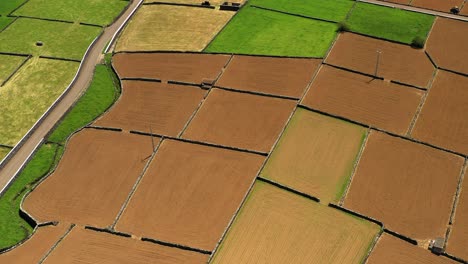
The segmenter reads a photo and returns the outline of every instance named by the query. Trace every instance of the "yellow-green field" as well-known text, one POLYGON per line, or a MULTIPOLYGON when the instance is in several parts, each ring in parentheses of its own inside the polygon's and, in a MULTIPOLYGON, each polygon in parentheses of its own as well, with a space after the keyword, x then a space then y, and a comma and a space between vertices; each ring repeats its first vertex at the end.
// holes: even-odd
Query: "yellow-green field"
POLYGON ((2 161, 5 156, 9 153, 11 149, 9 148, 5 148, 7 147, 0 146, 0 161, 2 161))
POLYGON ((119 39, 116 46, 116 51, 141 51, 160 50, 183 51, 200 51, 204 49, 211 40, 231 18, 234 12, 216 10, 203 8, 163 5, 143 5, 132 20, 127 25, 119 39))
POLYGON ((0 54, 0 86, 12 73, 26 58, 26 57, 17 56, 3 55, 0 54))
POLYGON ((29 60, 10 80, 7 84, 0 89, 0 144, 10 145, 12 146, 16 144, 32 126, 45 111, 58 97, 70 83, 78 68, 79 63, 65 61, 42 59, 36 57, 29 60))

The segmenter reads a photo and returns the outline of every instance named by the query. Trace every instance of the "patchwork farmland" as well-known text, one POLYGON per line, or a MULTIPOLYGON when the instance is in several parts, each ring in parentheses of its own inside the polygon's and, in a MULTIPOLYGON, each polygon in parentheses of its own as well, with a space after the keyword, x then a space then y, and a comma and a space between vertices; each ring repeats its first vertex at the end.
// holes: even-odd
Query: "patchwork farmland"
POLYGON ((47 135, 0 197, 0 262, 11 263, 363 263, 468 263, 467 194, 468 146, 467 91, 465 30, 468 24, 463 16, 448 15, 451 4, 466 8, 456 0, 442 4, 431 1, 397 1, 406 8, 389 8, 386 3, 347 0, 285 1, 256 0, 227 2, 217 1, 201 4, 192 0, 142 1, 83 1, 89 7, 82 12, 74 1, 31 0, 17 3, 17 7, 0 6, 0 17, 13 20, 0 33, 0 41, 20 33, 22 38, 0 43, 0 101, 7 105, 0 116, 8 125, 0 129, 0 159, 11 150, 45 110, 63 91, 77 70, 88 45, 128 4, 136 6, 105 50, 108 54, 99 53, 92 83, 47 135), (26 30, 31 20, 43 25, 40 30, 26 30), (100 16, 96 10, 109 6, 100 16), (35 45, 40 38, 44 46, 35 45), (69 39, 80 39, 70 45, 69 39))

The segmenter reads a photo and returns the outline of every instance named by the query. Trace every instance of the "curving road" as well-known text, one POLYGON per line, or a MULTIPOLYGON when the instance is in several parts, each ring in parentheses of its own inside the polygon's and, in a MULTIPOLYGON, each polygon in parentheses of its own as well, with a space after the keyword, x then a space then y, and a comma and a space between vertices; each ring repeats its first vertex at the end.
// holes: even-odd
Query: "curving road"
POLYGON ((107 44, 126 21, 128 17, 132 15, 133 10, 141 3, 137 0, 131 0, 129 5, 122 15, 112 24, 104 29, 103 33, 99 37, 83 59, 75 80, 73 84, 69 87, 69 91, 63 98, 49 113, 31 134, 5 164, 0 170, 0 196, 11 181, 29 158, 47 134, 73 104, 89 85, 92 79, 95 67, 99 63, 102 58, 102 52, 107 44))

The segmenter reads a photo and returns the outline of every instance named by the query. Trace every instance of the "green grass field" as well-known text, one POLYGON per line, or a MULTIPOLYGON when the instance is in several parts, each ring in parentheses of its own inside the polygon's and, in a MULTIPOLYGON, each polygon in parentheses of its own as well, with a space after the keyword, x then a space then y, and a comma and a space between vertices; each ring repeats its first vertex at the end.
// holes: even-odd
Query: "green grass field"
POLYGON ((40 55, 81 60, 90 43, 98 36, 101 31, 99 27, 86 26, 75 24, 62 23, 33 19, 19 18, 0 34, 0 51, 5 52, 10 52, 28 54, 40 55), (41 41, 45 44, 41 47, 35 45, 37 41, 41 41))
POLYGON ((316 18, 338 22, 345 20, 347 14, 355 2, 351 0, 307 0, 303 1, 297 0, 253 0, 248 2, 253 5, 271 9, 305 16, 309 17, 316 18))
POLYGON ((17 15, 61 20, 79 22, 102 25, 109 25, 113 20, 124 8, 130 2, 121 0, 79 0, 81 1, 73 0, 31 0, 13 13, 13 15, 17 15))
POLYGON ((0 228, 0 248, 5 248, 16 244, 30 235, 32 228, 19 215, 20 204, 23 197, 31 188, 35 182, 44 176, 54 167, 62 153, 63 149, 56 144, 45 144, 39 148, 34 156, 4 194, 0 198, 0 228))
POLYGON ((25 57, 4 55, 0 54, 0 84, 2 84, 6 78, 11 75, 11 73, 27 58, 25 57))
POLYGON ((429 15, 407 11, 375 5, 364 3, 357 3, 350 16, 347 22, 350 27, 351 31, 377 37, 404 43, 410 44, 414 38, 418 36, 426 39, 434 21, 435 17, 429 15))
POLYGON ((2 17, 4 16, 0 17, 0 31, 1 31, 9 25, 14 19, 15 18, 7 17, 2 17))
POLYGON ((97 65, 95 73, 92 83, 86 92, 79 100, 73 109, 68 113, 64 119, 49 137, 49 141, 60 143, 64 143, 70 134, 84 126, 95 119, 113 104, 119 93, 114 84, 110 70, 104 65, 97 65))
POLYGON ((247 6, 242 9, 209 45, 204 52, 233 53, 286 56, 309 57, 320 57, 324 56, 335 37, 336 33, 337 25, 333 23, 329 23, 310 19, 291 16, 247 6))
POLYGON ((28 61, 7 84, 0 89, 0 144, 11 145, 15 145, 32 126, 45 111, 58 97, 70 83, 77 70, 80 63, 45 59, 40 59, 36 57, 28 61))
POLYGON ((20 6, 20 5, 26 1, 27 0, 2 0, 0 3, 0 15, 6 15, 10 14, 13 10, 20 6))

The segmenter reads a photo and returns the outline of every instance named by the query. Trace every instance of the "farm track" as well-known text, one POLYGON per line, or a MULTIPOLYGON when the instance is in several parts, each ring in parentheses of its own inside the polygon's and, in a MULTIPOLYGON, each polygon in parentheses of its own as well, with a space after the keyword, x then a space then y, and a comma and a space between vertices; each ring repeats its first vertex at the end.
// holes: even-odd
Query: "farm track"
POLYGON ((106 45, 131 13, 134 8, 138 5, 139 1, 132 0, 121 16, 112 24, 108 27, 104 29, 103 33, 99 36, 94 45, 83 59, 81 67, 74 82, 68 92, 58 104, 53 108, 30 136, 5 164, 0 170, 0 194, 5 190, 8 185, 29 158, 30 156, 40 144, 44 138, 54 126, 67 111, 89 85, 92 79, 95 67, 101 59, 101 53, 106 45))

